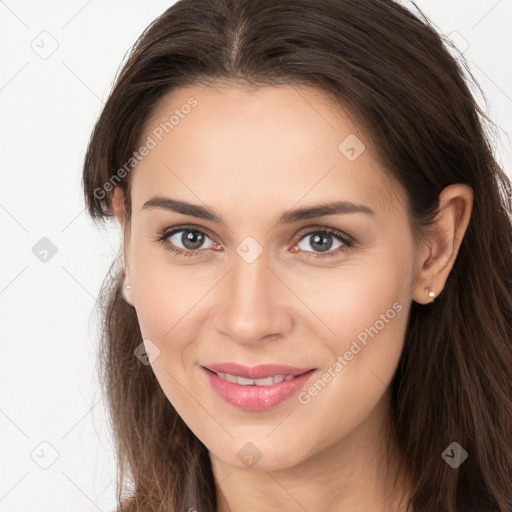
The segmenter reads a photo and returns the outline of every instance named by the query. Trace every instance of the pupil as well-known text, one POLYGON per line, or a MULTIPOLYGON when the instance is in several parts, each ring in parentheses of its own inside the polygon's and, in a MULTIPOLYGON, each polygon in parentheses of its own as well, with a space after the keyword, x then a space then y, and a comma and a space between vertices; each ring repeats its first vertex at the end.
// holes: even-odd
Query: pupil
POLYGON ((314 248, 320 251, 324 251, 329 250, 332 245, 331 235, 324 235, 316 234, 318 235, 314 235, 313 240, 311 244, 314 248), (327 247, 321 245, 322 243, 327 245, 327 247))
POLYGON ((189 249, 193 250, 198 248, 202 245, 204 236, 200 233, 195 231, 185 231, 182 237, 182 241, 183 245, 189 249))

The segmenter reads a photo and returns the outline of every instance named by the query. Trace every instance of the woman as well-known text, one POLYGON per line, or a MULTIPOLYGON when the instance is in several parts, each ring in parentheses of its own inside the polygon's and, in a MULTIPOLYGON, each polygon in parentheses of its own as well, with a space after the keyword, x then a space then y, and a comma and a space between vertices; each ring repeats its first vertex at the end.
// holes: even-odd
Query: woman
POLYGON ((120 257, 104 287, 104 331, 101 363, 119 459, 118 502, 121 510, 154 511, 434 511, 512 511, 511 391, 512 271, 511 183, 494 158, 483 124, 487 119, 473 99, 461 69, 431 25, 391 0, 273 0, 180 0, 145 30, 123 67, 93 133, 85 158, 83 181, 89 213, 97 220, 115 216, 124 234, 120 257))

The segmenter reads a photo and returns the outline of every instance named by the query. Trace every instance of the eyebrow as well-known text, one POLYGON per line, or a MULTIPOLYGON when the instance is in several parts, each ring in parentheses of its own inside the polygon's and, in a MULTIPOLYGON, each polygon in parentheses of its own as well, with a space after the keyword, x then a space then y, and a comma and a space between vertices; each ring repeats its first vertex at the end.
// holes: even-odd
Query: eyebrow
MULTIPOLYGON (((340 214, 363 213, 372 216, 376 215, 375 211, 367 206, 346 201, 337 201, 286 211, 280 218, 278 223, 283 224, 289 224, 308 219, 329 215, 340 214)), ((205 207, 165 197, 155 196, 144 203, 141 209, 156 208, 169 210, 178 213, 199 218, 218 223, 222 222, 222 217, 205 207)))

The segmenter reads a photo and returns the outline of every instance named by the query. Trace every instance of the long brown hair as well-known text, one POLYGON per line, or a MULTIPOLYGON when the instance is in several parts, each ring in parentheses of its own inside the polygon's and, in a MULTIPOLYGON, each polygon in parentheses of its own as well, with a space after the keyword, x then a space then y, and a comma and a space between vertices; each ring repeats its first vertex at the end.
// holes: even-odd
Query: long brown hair
MULTIPOLYGON (((477 104, 467 83, 477 84, 461 56, 457 60, 431 23, 390 0, 180 0, 153 22, 141 35, 123 66, 91 136, 84 163, 83 182, 88 212, 97 223, 112 215, 112 187, 123 188, 128 221, 130 214, 130 166, 149 116, 166 93, 179 86, 233 82, 251 86, 293 84, 312 86, 332 97, 361 124, 377 151, 381 165, 408 191, 410 223, 419 237, 434 220, 440 192, 451 183, 466 183, 474 189, 474 201, 471 219, 449 278, 440 296, 428 306, 412 302, 404 349, 392 384, 391 425, 414 487, 410 505, 414 512, 495 510, 501 512, 512 511, 512 227, 511 222, 512 184, 493 156, 491 121, 477 104), (455 440, 470 454, 467 460, 455 470, 440 455, 455 440)), ((116 260, 105 281, 101 298, 104 323, 100 359, 101 380, 107 397, 118 459, 118 506, 140 511, 216 511, 216 493, 208 450, 189 429, 163 393, 151 369, 133 356, 142 339, 135 311, 122 297, 123 270, 116 260)))

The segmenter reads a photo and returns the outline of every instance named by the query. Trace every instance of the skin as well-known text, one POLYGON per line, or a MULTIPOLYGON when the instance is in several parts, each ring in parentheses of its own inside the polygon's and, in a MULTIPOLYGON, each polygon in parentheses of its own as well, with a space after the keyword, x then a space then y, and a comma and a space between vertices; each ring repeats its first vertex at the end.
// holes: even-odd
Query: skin
MULTIPOLYGON (((316 89, 285 86, 267 87, 250 92, 234 85, 180 88, 167 95, 146 126, 143 141, 193 95, 199 104, 143 158, 131 175, 132 216, 128 224, 120 187, 114 191, 114 213, 125 235, 126 299, 135 307, 143 336, 161 351, 151 366, 165 394, 192 431, 210 450, 220 512, 273 510, 321 512, 406 510, 398 502, 411 492, 407 474, 390 496, 386 496, 382 468, 393 472, 398 458, 388 461, 379 457, 387 440, 380 433, 388 414, 389 387, 402 350, 410 302, 430 303, 429 289, 440 295, 451 270, 470 217, 473 195, 471 187, 459 184, 449 186, 441 193, 441 210, 437 226, 429 239, 416 248, 407 216, 404 190, 385 177, 364 131, 354 124, 345 112, 316 89), (231 361, 249 365, 277 363, 318 369, 308 383, 314 383, 350 348, 357 335, 380 319, 395 303, 402 307, 307 405, 293 397, 267 411, 244 411, 227 404, 210 388, 198 365, 231 361), (277 219, 287 210, 343 199, 370 207, 376 215, 357 213, 331 215, 280 225, 277 219), (198 256, 187 257, 170 253, 163 242, 154 241, 162 230, 188 224, 206 234, 198 256), (223 218, 220 224, 159 208, 142 208, 143 204, 156 195, 206 206, 223 218), (334 236, 323 247, 334 256, 328 258, 313 242, 314 235, 328 227, 354 238, 355 246, 334 254, 343 244, 334 236), (337 148, 349 134, 355 134, 367 148, 352 162, 337 148), (237 246, 250 235, 264 251, 251 264, 238 255, 237 246), (262 455, 251 468, 236 456, 242 448, 262 455)), ((198 246, 184 245, 180 233, 171 237, 176 247, 189 252, 198 246)))

